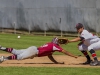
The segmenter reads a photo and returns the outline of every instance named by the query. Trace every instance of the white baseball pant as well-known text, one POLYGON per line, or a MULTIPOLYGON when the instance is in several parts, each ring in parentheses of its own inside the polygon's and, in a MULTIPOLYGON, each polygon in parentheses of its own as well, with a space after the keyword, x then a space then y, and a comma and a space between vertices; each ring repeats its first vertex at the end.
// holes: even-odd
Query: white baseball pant
POLYGON ((32 46, 26 49, 22 49, 18 50, 14 49, 12 50, 12 54, 13 54, 17 55, 17 59, 20 60, 31 57, 32 56, 36 56, 38 53, 37 47, 36 46, 32 46))
POLYGON ((100 50, 100 41, 97 42, 92 44, 88 46, 87 46, 84 44, 82 44, 78 47, 80 51, 86 50, 90 51, 91 49, 96 50, 100 50))

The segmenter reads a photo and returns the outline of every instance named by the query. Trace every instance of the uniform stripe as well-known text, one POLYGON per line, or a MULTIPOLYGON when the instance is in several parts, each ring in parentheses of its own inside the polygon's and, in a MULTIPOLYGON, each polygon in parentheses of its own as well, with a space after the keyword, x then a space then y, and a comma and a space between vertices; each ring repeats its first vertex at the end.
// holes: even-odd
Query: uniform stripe
POLYGON ((12 52, 13 49, 11 48, 7 48, 7 49, 8 52, 12 52))
POLYGON ((14 56, 13 54, 12 59, 16 59, 15 54, 14 56))

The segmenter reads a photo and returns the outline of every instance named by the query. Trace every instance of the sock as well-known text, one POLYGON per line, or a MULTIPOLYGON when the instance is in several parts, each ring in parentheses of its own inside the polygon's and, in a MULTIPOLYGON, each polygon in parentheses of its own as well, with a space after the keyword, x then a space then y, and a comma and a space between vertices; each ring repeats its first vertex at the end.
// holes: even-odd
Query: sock
POLYGON ((13 56, 8 56, 7 59, 10 60, 16 60, 17 59, 17 55, 11 55, 13 56))
POLYGON ((90 56, 88 55, 87 51, 81 51, 87 59, 87 60, 91 60, 90 56))
POLYGON ((10 52, 11 53, 13 49, 14 48, 6 48, 1 50, 4 50, 2 51, 10 52))
POLYGON ((94 59, 94 60, 98 60, 95 52, 92 48, 90 51, 89 51, 94 59))

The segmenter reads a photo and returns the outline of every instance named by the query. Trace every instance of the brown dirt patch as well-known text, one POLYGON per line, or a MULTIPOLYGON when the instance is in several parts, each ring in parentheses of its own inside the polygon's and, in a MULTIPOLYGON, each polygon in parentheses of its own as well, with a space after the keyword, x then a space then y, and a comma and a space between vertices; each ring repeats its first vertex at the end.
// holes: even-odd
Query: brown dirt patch
MULTIPOLYGON (((4 62, 0 64, 0 66, 5 67, 12 66, 25 67, 100 67, 100 66, 96 66, 84 65, 78 64, 83 62, 86 61, 85 57, 82 57, 82 56, 76 59, 76 58, 71 57, 64 55, 53 55, 56 60, 60 62, 64 62, 64 64, 55 64, 48 59, 48 57, 36 57, 33 59, 18 60, 10 60, 4 61, 4 62)), ((1 57, 2 55, 5 56, 12 55, 10 54, 0 54, 1 57)))

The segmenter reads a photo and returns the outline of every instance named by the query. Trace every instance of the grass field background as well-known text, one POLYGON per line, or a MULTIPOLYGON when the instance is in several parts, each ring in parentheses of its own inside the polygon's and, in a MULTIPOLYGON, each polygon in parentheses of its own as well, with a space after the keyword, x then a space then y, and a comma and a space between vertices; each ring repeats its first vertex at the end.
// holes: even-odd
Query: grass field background
MULTIPOLYGON (((0 75, 90 75, 88 74, 93 75, 99 75, 100 73, 100 68, 76 68, 72 67, 74 68, 62 67, 64 68, 60 67, 59 68, 57 67, 0 67, 0 75)), ((40 46, 46 43, 46 42, 50 42, 54 36, 41 36, 25 35, 21 35, 20 33, 21 38, 19 39, 17 38, 18 34, 2 34, 1 32, 0 37, 0 45, 4 46, 5 47, 12 47, 16 49, 21 49, 26 48, 33 45, 38 47, 39 46, 40 46)), ((78 50, 77 46, 78 42, 76 43, 70 43, 66 45, 61 46, 66 50, 76 55, 80 55, 80 54, 82 55, 80 51, 78 50)), ((100 57, 100 51, 98 51, 96 52, 98 57, 100 57)), ((69 39, 75 38, 76 37, 65 37, 69 39)), ((6 52, 0 51, 0 53, 8 53, 6 52)), ((56 52, 53 54, 62 54, 57 52, 56 52)))
POLYGON ((62 67, 64 68, 60 67, 56 67, 58 68, 54 67, 37 67, 39 68, 35 67, 0 67, 0 75, 100 75, 100 68, 70 68, 62 67))

